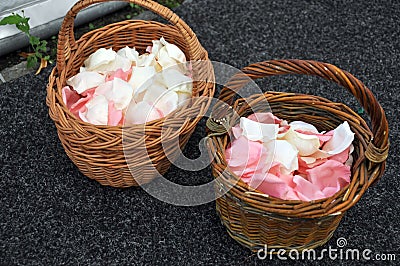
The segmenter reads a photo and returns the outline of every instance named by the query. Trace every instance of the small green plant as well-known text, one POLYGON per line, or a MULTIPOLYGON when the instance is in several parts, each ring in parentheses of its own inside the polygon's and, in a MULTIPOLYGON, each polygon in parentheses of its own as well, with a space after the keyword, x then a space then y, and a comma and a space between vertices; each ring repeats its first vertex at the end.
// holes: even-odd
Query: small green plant
POLYGON ((29 42, 35 52, 26 54, 27 56, 27 67, 32 68, 36 66, 40 59, 41 64, 39 70, 42 68, 47 66, 47 61, 49 61, 50 57, 49 55, 46 55, 47 51, 47 41, 41 40, 37 37, 30 34, 29 17, 25 17, 23 10, 22 12, 22 16, 18 14, 12 13, 13 14, 4 18, 0 21, 0 26, 5 25, 14 25, 29 38, 29 42))
POLYGON ((171 9, 174 8, 178 7, 181 3, 183 1, 171 0, 161 0, 158 2, 165 6, 171 9))

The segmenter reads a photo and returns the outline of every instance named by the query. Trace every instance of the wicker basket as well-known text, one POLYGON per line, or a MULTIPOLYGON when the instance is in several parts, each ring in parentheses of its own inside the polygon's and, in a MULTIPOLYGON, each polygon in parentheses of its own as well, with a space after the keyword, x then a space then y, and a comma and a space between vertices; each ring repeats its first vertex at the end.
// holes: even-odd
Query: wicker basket
POLYGON ((211 153, 216 155, 212 164, 213 174, 216 178, 216 193, 220 196, 215 203, 217 211, 230 236, 243 245, 255 251, 268 245, 268 249, 310 249, 324 244, 330 239, 346 211, 358 201, 369 186, 382 176, 388 151, 388 124, 383 110, 369 89, 351 74, 332 65, 313 61, 293 60, 272 60, 267 62, 256 63, 244 68, 242 73, 231 79, 221 92, 220 99, 230 105, 237 113, 236 115, 216 106, 213 112, 213 118, 206 123, 211 130, 208 143, 211 153), (289 121, 300 120, 314 124, 320 130, 331 130, 344 121, 348 122, 355 135, 351 184, 329 198, 308 202, 283 200, 266 195, 256 190, 252 190, 227 168, 224 152, 230 140, 229 135, 224 128, 229 128, 236 124, 240 116, 246 116, 254 112, 265 112, 269 110, 265 100, 266 98, 275 116, 289 121), (285 74, 299 74, 319 76, 337 83, 352 93, 370 116, 372 127, 372 132, 364 120, 347 106, 317 96, 278 92, 268 92, 264 94, 250 96, 247 100, 239 99, 232 105, 235 93, 252 79, 285 74))
POLYGON ((49 107, 49 113, 56 126, 59 138, 67 154, 83 174, 105 185, 116 187, 128 187, 149 182, 159 173, 164 174, 170 166, 170 161, 187 142, 201 116, 207 109, 215 90, 213 69, 206 50, 200 44, 196 36, 188 25, 169 9, 155 2, 148 0, 135 0, 127 1, 143 7, 159 15, 172 24, 165 24, 153 21, 129 20, 108 25, 99 29, 88 32, 75 42, 73 27, 75 18, 79 11, 93 4, 104 2, 107 0, 80 0, 72 7, 64 18, 59 34, 57 54, 57 65, 50 74, 46 102, 49 107), (115 126, 97 126, 83 122, 75 117, 66 107, 62 99, 61 90, 66 84, 67 78, 77 74, 85 59, 99 48, 112 48, 117 50, 126 46, 134 47, 140 52, 144 52, 148 45, 152 45, 152 40, 162 38, 176 45, 185 53, 188 60, 202 63, 193 63, 193 90, 191 102, 179 108, 162 119, 151 121, 143 125, 137 125, 127 128, 115 126), (164 142, 176 144, 167 149, 161 145, 161 135, 164 142), (125 138, 132 141, 127 145, 123 145, 123 133, 125 138), (132 155, 127 162, 124 150, 132 155))

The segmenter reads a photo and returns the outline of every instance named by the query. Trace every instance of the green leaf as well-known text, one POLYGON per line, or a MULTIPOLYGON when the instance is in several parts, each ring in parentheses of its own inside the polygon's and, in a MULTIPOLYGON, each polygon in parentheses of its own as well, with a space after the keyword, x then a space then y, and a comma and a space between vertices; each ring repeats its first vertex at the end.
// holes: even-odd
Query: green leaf
POLYGON ((127 14, 129 15, 126 15, 127 20, 128 19, 131 19, 131 15, 127 14))
POLYGON ((36 56, 34 55, 30 55, 29 57, 28 55, 27 62, 27 68, 32 68, 36 66, 38 62, 38 60, 36 56))
POLYGON ((47 61, 49 61, 50 57, 48 54, 47 57, 46 55, 43 59, 47 61))
POLYGON ((9 16, 4 18, 0 21, 0 26, 3 25, 14 25, 21 31, 27 34, 29 34, 30 27, 28 22, 29 20, 29 18, 27 18, 18 14, 13 14, 9 16))
POLYGON ((14 14, 3 18, 0 22, 0 25, 15 25, 22 22, 23 17, 17 14, 14 14))
POLYGON ((95 30, 95 27, 93 23, 89 23, 89 29, 93 30, 94 28, 95 30))
POLYGON ((29 24, 27 23, 19 23, 15 25, 17 26, 16 27, 21 31, 27 34, 29 34, 30 28, 29 24))
POLYGON ((29 41, 32 46, 38 45, 40 43, 40 39, 39 38, 34 36, 30 36, 29 41))

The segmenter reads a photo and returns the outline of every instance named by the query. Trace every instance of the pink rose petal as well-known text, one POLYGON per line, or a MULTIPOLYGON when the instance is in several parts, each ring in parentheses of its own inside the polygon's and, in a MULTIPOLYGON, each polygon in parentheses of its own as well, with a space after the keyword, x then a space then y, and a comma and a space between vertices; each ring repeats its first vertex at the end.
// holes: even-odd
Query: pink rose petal
POLYGON ((122 119, 123 115, 122 110, 117 110, 114 105, 114 103, 113 101, 109 101, 108 104, 108 122, 107 124, 111 126, 115 126, 119 125, 122 119))
POLYGON ((253 172, 258 168, 263 167, 260 162, 261 156, 267 152, 264 147, 260 142, 249 141, 245 136, 241 136, 232 142, 231 145, 225 152, 226 159, 229 167, 233 168, 233 170, 238 171, 242 171, 246 170, 247 173, 253 172))
POLYGON ((299 130, 295 130, 296 132, 307 135, 311 135, 315 136, 319 138, 320 144, 321 145, 326 142, 330 140, 331 139, 333 135, 333 131, 330 131, 326 133, 315 133, 308 131, 299 130))
POLYGON ((69 86, 65 86, 62 90, 62 96, 63 100, 66 105, 68 109, 70 109, 72 105, 76 103, 81 97, 80 96, 75 90, 71 90, 69 86))
POLYGON ((348 147, 348 148, 340 153, 334 155, 328 158, 328 159, 337 161, 341 163, 345 163, 348 159, 349 157, 350 147, 348 147))
POLYGON ((233 127, 232 128, 232 133, 235 138, 236 139, 237 139, 242 135, 242 131, 244 131, 240 128, 239 124, 233 127))
POLYGON ((282 120, 273 115, 271 112, 266 112, 268 113, 254 113, 248 116, 247 118, 254 121, 261 123, 268 124, 279 124, 283 121, 282 120))
POLYGON ((325 197, 330 197, 334 195, 336 193, 342 188, 340 187, 345 187, 340 184, 339 179, 335 187, 327 187, 322 190, 323 194, 324 192, 325 197))
POLYGON ((327 187, 336 187, 339 179, 342 179, 341 185, 345 185, 349 183, 351 174, 350 167, 345 165, 344 164, 334 160, 328 160, 322 164, 311 169, 307 170, 308 175, 308 179, 322 190, 327 187))
POLYGON ((320 159, 316 159, 311 163, 307 163, 304 159, 306 158, 298 156, 299 167, 298 172, 302 174, 307 174, 307 170, 320 165, 327 161, 327 159, 326 158, 320 159))
POLYGON ((131 68, 127 71, 122 71, 124 70, 120 68, 115 71, 112 71, 107 74, 106 77, 105 82, 114 80, 114 78, 118 78, 123 80, 127 82, 128 82, 131 76, 132 72, 132 68, 131 68))
POLYGON ((258 174, 254 175, 252 179, 252 183, 257 183, 261 184, 256 189, 268 195, 282 199, 287 199, 296 200, 298 199, 292 188, 283 180, 280 178, 272 174, 268 173, 264 174, 258 174))
POLYGON ((326 197, 322 191, 320 190, 318 186, 314 184, 302 177, 298 175, 294 175, 293 181, 296 185, 295 190, 300 200, 307 201, 315 200, 319 199, 324 198, 326 197))
POLYGON ((70 107, 70 111, 77 116, 79 116, 78 114, 81 109, 93 98, 94 94, 95 88, 91 88, 93 89, 88 90, 81 94, 85 97, 80 98, 77 102, 70 107))

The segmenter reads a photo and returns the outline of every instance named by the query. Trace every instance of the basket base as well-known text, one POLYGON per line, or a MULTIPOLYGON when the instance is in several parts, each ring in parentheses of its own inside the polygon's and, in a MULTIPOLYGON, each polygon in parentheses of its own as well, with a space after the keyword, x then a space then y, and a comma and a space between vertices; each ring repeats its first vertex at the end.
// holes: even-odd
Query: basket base
POLYGON ((255 252, 263 250, 267 247, 270 251, 265 253, 272 254, 276 253, 281 249, 289 251, 294 249, 298 251, 313 249, 323 245, 331 239, 344 214, 319 218, 295 218, 279 216, 272 214, 254 210, 248 207, 244 208, 225 195, 216 200, 216 209, 222 223, 226 228, 228 234, 237 242, 255 252))

